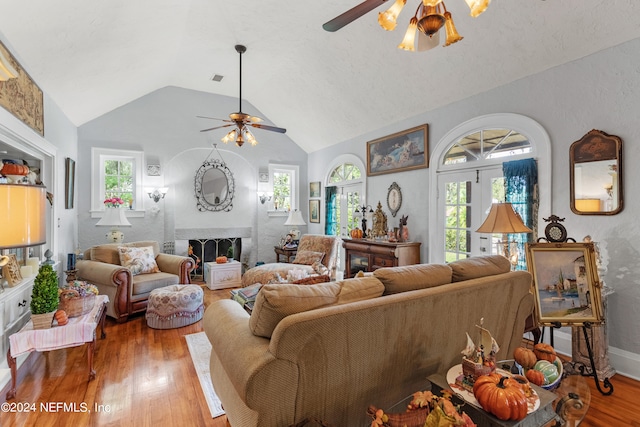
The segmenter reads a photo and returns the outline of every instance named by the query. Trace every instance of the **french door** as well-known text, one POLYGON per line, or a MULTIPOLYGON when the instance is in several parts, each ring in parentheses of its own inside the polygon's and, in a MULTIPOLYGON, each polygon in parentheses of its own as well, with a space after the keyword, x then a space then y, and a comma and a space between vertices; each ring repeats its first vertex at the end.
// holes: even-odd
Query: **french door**
POLYGON ((492 168, 441 173, 438 175, 437 210, 437 230, 433 230, 438 236, 439 247, 433 248, 433 259, 437 262, 449 262, 474 256, 497 253, 497 247, 494 243, 500 239, 499 235, 493 236, 476 232, 488 214, 492 203, 504 201, 504 182, 501 166, 492 168))

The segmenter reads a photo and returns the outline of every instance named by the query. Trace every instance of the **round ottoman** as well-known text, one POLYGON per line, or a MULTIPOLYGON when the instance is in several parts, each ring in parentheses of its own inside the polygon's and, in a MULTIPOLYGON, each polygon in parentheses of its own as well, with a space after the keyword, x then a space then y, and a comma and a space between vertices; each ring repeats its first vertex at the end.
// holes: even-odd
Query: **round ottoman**
POLYGON ((146 317, 148 326, 155 329, 167 329, 176 328, 189 325, 198 321, 202 318, 204 310, 203 297, 203 291, 201 287, 197 285, 172 285, 152 290, 149 296, 146 317))

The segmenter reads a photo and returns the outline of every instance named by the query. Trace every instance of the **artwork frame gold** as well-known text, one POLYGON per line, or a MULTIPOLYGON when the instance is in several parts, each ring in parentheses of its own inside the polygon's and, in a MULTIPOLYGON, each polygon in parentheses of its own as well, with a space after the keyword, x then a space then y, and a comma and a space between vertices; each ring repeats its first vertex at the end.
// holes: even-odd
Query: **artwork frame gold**
POLYGON ((316 181, 314 182, 310 182, 309 185, 309 197, 312 198, 317 198, 321 197, 321 183, 320 181, 316 181))
POLYGON ((0 82, 0 105, 40 135, 44 137, 44 123, 43 92, 29 75, 22 67, 3 43, 0 41, 0 51, 18 73, 17 77, 4 82, 0 82))
POLYGON ((598 324, 604 322, 604 312, 602 304, 601 291, 602 283, 598 276, 596 261, 596 251, 593 242, 582 242, 580 243, 530 243, 526 245, 527 266, 533 277, 533 288, 535 300, 535 310, 538 324, 543 326, 572 325, 580 326, 586 323, 598 324))
POLYGON ((411 170, 428 167, 429 156, 428 137, 428 123, 367 142, 367 176, 373 176, 411 170))
POLYGON ((20 270, 20 266, 18 262, 17 258, 15 254, 8 254, 9 259, 6 265, 2 266, 2 273, 3 277, 7 280, 8 284, 12 287, 14 286, 23 280, 20 270))
POLYGON ((310 223, 320 223, 320 200, 309 200, 309 219, 310 223))

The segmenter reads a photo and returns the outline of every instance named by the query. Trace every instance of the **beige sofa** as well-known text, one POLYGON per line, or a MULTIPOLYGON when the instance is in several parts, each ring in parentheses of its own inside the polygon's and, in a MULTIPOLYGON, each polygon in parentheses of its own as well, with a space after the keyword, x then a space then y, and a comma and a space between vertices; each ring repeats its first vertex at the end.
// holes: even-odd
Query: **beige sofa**
POLYGON ((176 284, 190 284, 189 274, 194 265, 192 258, 161 253, 157 241, 141 241, 129 243, 111 243, 94 246, 86 250, 83 255, 83 259, 77 262, 78 278, 94 284, 98 287, 100 294, 108 295, 107 315, 119 322, 125 322, 131 314, 145 311, 149 294, 154 289, 176 284), (133 247, 151 247, 159 272, 133 275, 130 269, 121 265, 118 250, 118 246, 133 247))
POLYGON ((530 292, 531 275, 525 271, 509 272, 509 262, 501 257, 480 257, 443 265, 424 264, 375 270, 372 276, 314 285, 264 285, 258 294, 251 316, 234 300, 215 301, 205 312, 204 329, 212 345, 210 368, 213 385, 224 407, 232 427, 261 426, 288 426, 310 417, 322 420, 336 426, 368 425, 366 410, 370 403, 383 408, 424 387, 426 377, 434 373, 445 374, 450 367, 461 362, 461 352, 466 344, 466 332, 473 333, 481 318, 500 346, 497 359, 508 359, 521 342, 526 318, 533 312, 533 297, 530 292))

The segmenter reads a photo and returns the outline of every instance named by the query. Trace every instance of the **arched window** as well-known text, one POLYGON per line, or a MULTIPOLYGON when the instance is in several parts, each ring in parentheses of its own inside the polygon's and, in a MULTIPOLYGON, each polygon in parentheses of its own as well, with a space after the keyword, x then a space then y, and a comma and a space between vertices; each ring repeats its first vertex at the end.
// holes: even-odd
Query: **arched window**
POLYGON ((363 178, 364 164, 356 155, 346 154, 336 158, 330 167, 326 176, 325 187, 325 234, 332 235, 347 236, 350 230, 360 226, 361 217, 356 211, 358 207, 364 204, 366 189, 366 184, 363 178))
MULTIPOLYGON (((536 204, 545 216, 551 213, 550 180, 551 175, 550 142, 546 131, 536 122, 524 116, 513 114, 493 114, 474 118, 454 128, 439 141, 431 156, 430 169, 431 195, 434 202, 430 204, 430 262, 447 262, 472 256, 498 252, 496 243, 503 239, 501 235, 490 236, 476 232, 486 217, 492 203, 509 201, 510 193, 505 192, 505 169, 508 175, 514 168, 504 167, 504 163, 534 158, 537 171, 539 195, 536 204)), ((520 252, 518 256, 521 264, 526 254, 520 252)), ((537 224, 532 224, 532 229, 537 229, 537 224)))

